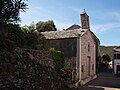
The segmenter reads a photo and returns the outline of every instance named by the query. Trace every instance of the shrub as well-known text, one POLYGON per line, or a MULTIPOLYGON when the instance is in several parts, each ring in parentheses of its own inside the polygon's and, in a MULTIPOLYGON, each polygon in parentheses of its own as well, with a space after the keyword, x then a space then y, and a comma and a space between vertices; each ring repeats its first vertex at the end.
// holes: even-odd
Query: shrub
POLYGON ((66 79, 71 77, 71 71, 68 69, 63 68, 63 69, 60 70, 60 74, 62 78, 66 79))
POLYGON ((55 62, 55 68, 56 70, 60 70, 64 68, 64 53, 60 51, 53 49, 55 48, 51 48, 49 49, 52 54, 54 62, 55 62))
POLYGON ((57 72, 62 78, 66 80, 71 77, 71 70, 64 68, 64 53, 53 48, 50 48, 49 50, 52 54, 53 59, 55 64, 55 68, 57 72))

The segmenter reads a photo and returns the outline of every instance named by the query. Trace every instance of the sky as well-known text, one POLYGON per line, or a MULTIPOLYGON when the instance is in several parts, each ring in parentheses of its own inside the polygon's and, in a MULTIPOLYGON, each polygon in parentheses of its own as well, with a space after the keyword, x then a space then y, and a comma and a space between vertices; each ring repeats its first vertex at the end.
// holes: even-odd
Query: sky
POLYGON ((120 46, 120 0, 30 0, 26 1, 26 3, 28 5, 28 9, 24 12, 22 12, 20 13, 21 21, 21 25, 29 25, 34 22, 35 25, 38 21, 44 21, 53 20, 58 30, 62 30, 67 28, 74 24, 77 24, 81 26, 80 13, 81 13, 85 10, 89 16, 90 22, 90 28, 100 40, 101 44, 101 45, 108 46, 120 46))

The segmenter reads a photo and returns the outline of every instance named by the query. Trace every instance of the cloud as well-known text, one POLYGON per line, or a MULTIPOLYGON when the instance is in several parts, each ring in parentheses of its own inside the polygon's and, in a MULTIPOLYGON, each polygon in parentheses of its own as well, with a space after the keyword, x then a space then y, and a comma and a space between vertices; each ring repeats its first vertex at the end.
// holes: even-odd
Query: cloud
POLYGON ((104 21, 102 22, 107 21, 116 21, 116 22, 120 21, 120 10, 115 10, 113 11, 96 11, 92 12, 91 10, 90 14, 90 18, 91 17, 99 21, 104 21))
POLYGON ((99 24, 93 25, 92 24, 91 29, 94 33, 99 34, 110 31, 115 30, 119 30, 120 28, 120 21, 119 23, 114 22, 112 23, 99 24))
POLYGON ((71 6, 71 10, 72 10, 78 15, 79 15, 83 12, 84 12, 85 9, 85 12, 89 14, 89 11, 88 10, 84 8, 72 7, 71 6))
POLYGON ((73 11, 79 14, 83 11, 81 8, 77 8, 73 7, 73 9, 72 7, 73 11))
MULTIPOLYGON (((70 21, 70 18, 65 18, 64 15, 65 14, 57 13, 55 11, 45 8, 38 6, 31 6, 31 8, 30 6, 28 10, 26 10, 25 14, 23 11, 20 16, 22 20, 22 24, 30 24, 33 20, 36 24, 38 21, 42 21, 53 20, 55 23, 56 27, 60 30, 65 29, 72 25, 75 22, 70 21)), ((119 29, 120 27, 120 11, 113 11, 101 13, 100 11, 98 12, 99 11, 93 12, 92 11, 88 14, 90 15, 90 19, 92 20, 92 19, 98 22, 91 21, 90 22, 92 22, 91 29, 94 33, 99 34, 112 30, 119 29), (101 22, 103 23, 100 23, 101 22)), ((70 7, 70 9, 74 11, 76 14, 80 14, 83 10, 84 9, 74 7, 70 7)))
POLYGON ((42 21, 53 20, 57 28, 60 30, 68 28, 68 26, 72 25, 72 24, 69 19, 70 18, 65 18, 64 15, 60 15, 63 13, 59 13, 59 14, 49 9, 44 8, 39 6, 40 7, 36 6, 33 6, 29 8, 26 12, 27 13, 23 13, 22 11, 21 16, 23 26, 25 24, 29 25, 27 24, 30 24, 33 20, 36 24, 38 21, 42 21))
POLYGON ((31 23, 31 21, 36 21, 34 22, 41 20, 48 20, 48 18, 51 19, 52 17, 53 16, 54 16, 52 11, 50 11, 41 7, 35 6, 30 7, 24 14, 24 12, 20 13, 20 17, 21 17, 23 23, 31 23))
POLYGON ((92 20, 95 20, 90 22, 92 22, 91 29, 94 33, 99 34, 101 34, 105 32, 116 30, 120 30, 120 11, 107 11, 103 13, 97 11, 93 13, 92 11, 91 16, 92 20))
POLYGON ((116 21, 120 21, 120 11, 115 11, 108 14, 111 15, 112 18, 118 20, 116 21))

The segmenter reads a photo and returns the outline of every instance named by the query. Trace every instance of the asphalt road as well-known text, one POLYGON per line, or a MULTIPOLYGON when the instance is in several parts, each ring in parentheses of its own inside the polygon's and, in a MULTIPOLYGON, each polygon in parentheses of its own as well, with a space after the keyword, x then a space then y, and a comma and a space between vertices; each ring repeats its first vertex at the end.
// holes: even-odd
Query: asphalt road
POLYGON ((77 90, 120 90, 120 77, 116 77, 115 75, 110 72, 103 72, 105 73, 101 73, 99 74, 97 79, 95 79, 83 86, 78 88, 77 90))

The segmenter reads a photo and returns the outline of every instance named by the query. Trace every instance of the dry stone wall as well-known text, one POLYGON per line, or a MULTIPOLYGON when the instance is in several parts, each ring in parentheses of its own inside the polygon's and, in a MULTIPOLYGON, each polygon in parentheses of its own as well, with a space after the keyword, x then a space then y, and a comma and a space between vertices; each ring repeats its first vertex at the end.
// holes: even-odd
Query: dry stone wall
POLYGON ((4 51, 0 52, 0 90, 62 90, 63 87, 63 90, 67 90, 68 89, 64 89, 63 81, 62 80, 56 72, 50 66, 54 65, 52 64, 51 64, 51 59, 49 59, 51 55, 47 52, 42 51, 30 50, 17 48, 16 50, 12 52, 4 51), (40 60, 42 63, 41 65, 38 60, 40 60), (48 64, 50 65, 48 66, 44 66, 48 64), (45 62, 42 60, 46 60, 45 62), (39 55, 39 59, 38 57, 39 55), (36 58, 37 60, 35 60, 36 58))
POLYGON ((54 61, 53 61, 51 53, 47 51, 39 50, 28 49, 22 48, 16 48, 15 51, 20 53, 24 55, 24 57, 28 58, 26 57, 28 57, 33 60, 37 60, 41 65, 49 66, 53 68, 54 68, 54 61))

